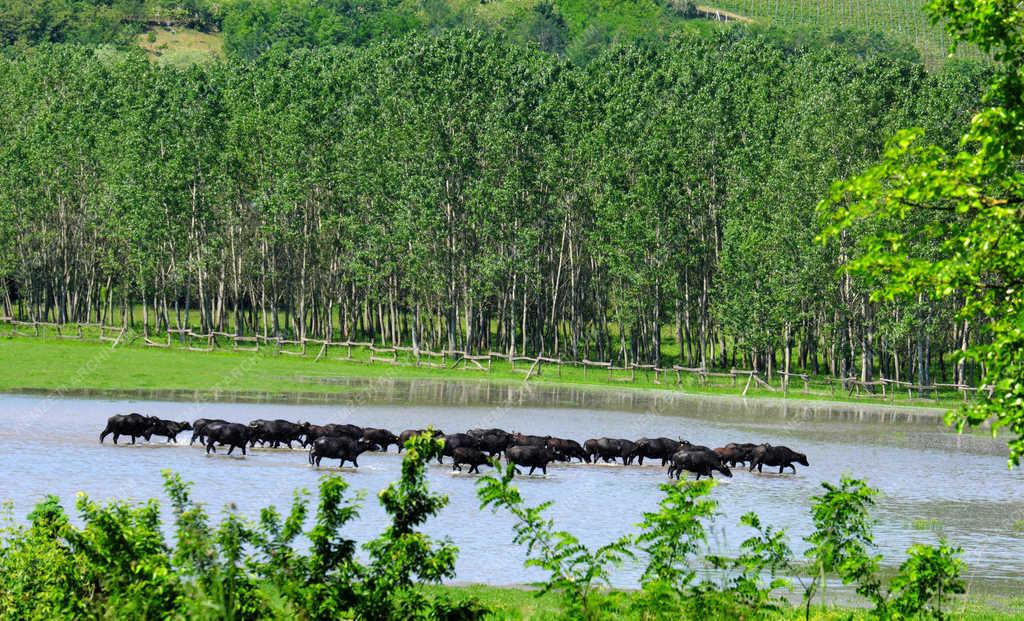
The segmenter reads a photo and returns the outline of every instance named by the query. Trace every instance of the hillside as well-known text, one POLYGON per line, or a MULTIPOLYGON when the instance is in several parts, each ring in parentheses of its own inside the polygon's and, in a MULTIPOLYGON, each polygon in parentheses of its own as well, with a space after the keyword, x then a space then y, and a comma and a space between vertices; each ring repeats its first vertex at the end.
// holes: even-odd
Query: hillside
MULTIPOLYGON (((878 32, 898 41, 908 43, 918 50, 926 65, 933 67, 943 64, 947 56, 950 40, 940 25, 933 24, 924 10, 925 2, 921 0, 798 0, 787 2, 776 0, 713 0, 711 6, 749 17, 755 24, 791 29, 850 30, 878 32)), ((957 57, 978 55, 965 49, 957 52, 957 57)))
POLYGON ((155 27, 137 37, 136 43, 146 51, 154 61, 180 66, 209 61, 223 56, 223 37, 221 33, 206 33, 189 28, 155 27))
POLYGON ((412 32, 437 33, 455 28, 470 28, 503 33, 514 41, 567 57, 583 65, 615 41, 660 37, 679 31, 709 32, 741 23, 774 30, 780 38, 815 47, 829 41, 860 51, 893 50, 905 45, 903 55, 913 47, 930 68, 944 64, 950 38, 923 12, 923 0, 802 0, 784 3, 777 0, 473 0, 125 0, 114 4, 60 0, 0 0, 0 45, 35 45, 43 42, 122 47, 138 44, 161 62, 185 64, 223 55, 239 58, 254 58, 271 49, 290 49, 341 44, 359 47, 375 40, 412 32), (727 25, 708 18, 728 15, 727 25))

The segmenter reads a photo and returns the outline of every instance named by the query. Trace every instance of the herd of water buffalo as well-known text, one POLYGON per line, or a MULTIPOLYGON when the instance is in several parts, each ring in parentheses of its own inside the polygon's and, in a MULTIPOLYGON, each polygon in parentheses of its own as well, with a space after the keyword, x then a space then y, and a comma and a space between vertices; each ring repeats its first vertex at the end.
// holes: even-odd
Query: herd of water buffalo
MULTIPOLYGON (((444 441, 443 455, 437 459, 443 464, 443 457, 451 457, 453 471, 468 466, 471 473, 501 457, 518 467, 528 467, 531 475, 539 468, 545 475, 550 462, 571 462, 574 458, 586 463, 614 463, 620 460, 624 465, 643 464, 644 459, 660 461, 662 466, 668 466, 668 476, 678 478, 685 471, 710 477, 715 470, 731 478, 731 468, 741 464, 762 472, 763 466, 778 467, 780 475, 786 467, 796 472, 795 464, 809 465, 806 456, 786 447, 767 444, 733 443, 714 449, 668 438, 642 438, 635 441, 605 437, 586 440, 582 445, 574 440, 509 432, 499 429, 471 429, 465 433, 445 434, 437 429, 432 432, 444 441)), ((229 455, 238 447, 245 456, 248 446, 292 447, 293 442, 307 448, 309 464, 319 467, 322 458, 339 459, 342 467, 347 461, 358 467, 358 456, 367 451, 386 451, 394 444, 401 453, 407 439, 428 432, 423 429, 408 429, 397 435, 385 429, 343 424, 319 425, 278 420, 255 420, 245 424, 216 419, 201 418, 193 422, 164 420, 157 417, 134 413, 111 416, 100 436, 100 444, 111 433, 115 444, 121 436, 130 436, 133 444, 141 437, 148 441, 154 436, 166 437, 168 442, 175 441, 181 432, 192 431, 190 446, 199 440, 205 447, 207 453, 216 452, 216 446, 227 446, 229 455)))

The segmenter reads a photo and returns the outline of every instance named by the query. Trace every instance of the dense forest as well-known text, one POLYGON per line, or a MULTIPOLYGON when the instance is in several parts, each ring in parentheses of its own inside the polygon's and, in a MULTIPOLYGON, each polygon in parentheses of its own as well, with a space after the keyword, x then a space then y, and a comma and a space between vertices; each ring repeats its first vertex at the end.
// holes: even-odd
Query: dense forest
POLYGON ((0 65, 0 254, 2 314, 51 321, 145 322, 151 332, 194 322, 197 329, 332 339, 355 338, 475 351, 541 352, 582 359, 720 366, 748 364, 769 373, 780 366, 841 375, 967 379, 948 357, 979 338, 978 328, 958 320, 956 299, 939 303, 922 298, 876 303, 839 267, 860 251, 854 232, 822 245, 816 205, 833 182, 871 164, 894 129, 919 124, 937 144, 955 147, 987 77, 984 68, 956 63, 932 74, 910 61, 879 55, 864 59, 831 48, 804 53, 738 29, 725 35, 614 45, 584 66, 486 34, 460 31, 347 47, 263 54, 259 59, 177 69, 149 64, 139 55, 107 56, 74 46, 43 46, 8 56, 0 65))

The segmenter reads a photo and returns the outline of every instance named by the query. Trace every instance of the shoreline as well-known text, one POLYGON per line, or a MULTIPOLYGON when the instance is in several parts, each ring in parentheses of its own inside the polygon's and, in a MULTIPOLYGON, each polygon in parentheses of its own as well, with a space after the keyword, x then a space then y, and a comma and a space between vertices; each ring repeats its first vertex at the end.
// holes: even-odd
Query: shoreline
MULTIPOLYGON (((198 353, 181 350, 160 350, 131 346, 114 349, 99 343, 0 337, 0 393, 61 398, 134 399, 185 402, 225 402, 287 404, 349 404, 353 402, 402 402, 388 388, 396 386, 433 393, 440 404, 450 403, 443 393, 459 392, 458 404, 477 400, 469 393, 501 393, 506 405, 545 398, 545 404, 592 408, 585 401, 635 401, 656 405, 662 402, 684 403, 690 400, 710 400, 739 405, 754 403, 781 408, 841 409, 939 419, 957 404, 923 399, 919 402, 891 401, 878 398, 844 398, 833 395, 793 390, 786 396, 760 388, 743 395, 738 387, 717 385, 705 387, 653 382, 638 375, 635 382, 595 379, 580 381, 567 371, 564 378, 552 373, 527 380, 515 370, 498 369, 486 375, 473 371, 394 365, 373 365, 359 361, 322 360, 224 351, 198 353)), ((494 396, 483 396, 482 403, 493 404, 494 396)))
MULTIPOLYGON (((402 397, 385 395, 368 396, 354 381, 347 391, 332 392, 272 391, 209 391, 169 388, 82 388, 60 389, 29 387, 7 387, 0 389, 0 396, 121 401, 145 401, 183 403, 263 404, 270 405, 349 405, 353 403, 380 405, 408 403, 402 397)), ((631 397, 656 401, 713 401, 739 405, 754 404, 785 409, 800 408, 858 411, 871 414, 900 414, 914 418, 926 418, 941 421, 948 409, 900 404, 891 405, 869 402, 836 401, 811 399, 790 400, 764 395, 743 397, 739 395, 651 390, 647 388, 621 388, 580 384, 550 382, 536 385, 546 392, 585 392, 597 397, 631 397)), ((498 380, 447 378, 432 379, 414 378, 388 378, 393 385, 430 385, 441 388, 485 389, 489 386, 519 390, 516 386, 498 380)), ((546 405, 575 409, 636 410, 629 406, 578 404, 559 399, 558 403, 546 405)), ((543 395, 535 395, 521 404, 504 404, 510 408, 542 406, 543 395)), ((495 405, 482 399, 474 404, 440 400, 429 405, 470 406, 495 405)), ((357 376, 344 379, 363 380, 366 386, 373 384, 375 379, 357 376)))

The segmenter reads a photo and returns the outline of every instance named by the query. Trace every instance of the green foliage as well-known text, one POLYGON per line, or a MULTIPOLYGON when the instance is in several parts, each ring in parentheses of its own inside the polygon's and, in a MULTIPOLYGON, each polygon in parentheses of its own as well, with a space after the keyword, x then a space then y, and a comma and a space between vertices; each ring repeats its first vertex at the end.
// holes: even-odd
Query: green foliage
POLYGON ((309 0, 239 0, 227 11, 223 25, 225 36, 225 49, 229 55, 243 59, 252 59, 270 50, 289 51, 302 48, 337 45, 362 46, 373 40, 401 35, 420 26, 419 17, 397 0, 332 0, 328 2, 309 0))
POLYGON ((991 397, 949 415, 948 421, 961 429, 991 421, 994 434, 1003 429, 1009 432, 1010 466, 1018 465, 1024 453, 1024 296, 1024 261, 1020 260, 1024 242, 1024 173, 1019 166, 1024 150, 1024 45, 1019 38, 1020 7, 1012 2, 987 1, 960 3, 937 1, 930 4, 935 20, 944 20, 951 34, 992 54, 997 64, 986 102, 989 106, 975 116, 956 150, 926 144, 924 128, 902 131, 889 141, 881 162, 861 175, 836 185, 822 207, 831 217, 823 235, 833 238, 853 229, 870 227, 872 233, 861 238, 861 253, 847 268, 874 283, 873 298, 893 300, 913 298, 956 299, 962 304, 961 316, 983 325, 987 341, 967 350, 966 357, 983 366, 985 383, 992 387, 991 397))
POLYGON ((607 587, 611 569, 633 556, 630 548, 631 538, 624 537, 593 550, 584 545, 570 532, 556 530, 553 520, 544 517, 543 512, 553 503, 547 502, 531 507, 526 505, 518 489, 511 484, 515 474, 515 464, 509 464, 502 469, 496 465, 501 473, 500 477, 485 475, 478 480, 478 495, 481 501, 481 507, 507 511, 514 519, 514 542, 527 548, 525 566, 538 568, 547 572, 549 577, 541 586, 539 594, 555 591, 562 595, 567 616, 572 618, 595 619, 610 616, 610 611, 606 608, 608 601, 599 590, 607 587))
POLYGON ((827 576, 837 574, 845 584, 855 584, 859 594, 870 599, 877 607, 882 601, 881 586, 876 576, 880 556, 871 556, 874 545, 870 512, 878 493, 863 481, 843 476, 838 485, 825 482, 821 485, 826 491, 820 496, 812 497, 812 517, 815 529, 806 539, 810 546, 805 554, 811 560, 815 573, 812 580, 806 586, 804 595, 808 611, 816 594, 825 588, 827 576))
POLYGON ((659 504, 659 510, 655 513, 645 513, 640 526, 642 531, 636 540, 640 550, 650 559, 641 580, 643 586, 658 582, 681 594, 696 578, 694 559, 707 543, 707 529, 716 512, 717 502, 706 498, 716 484, 710 479, 699 481, 660 485, 665 495, 659 504))
POLYGON ((204 507, 191 499, 191 485, 167 470, 164 475, 175 527, 174 547, 165 543, 156 500, 135 506, 117 500, 104 506, 80 496, 77 506, 84 528, 73 527, 56 498, 48 496, 29 516, 29 527, 10 525, 0 539, 0 619, 87 618, 159 618, 170 617, 232 619, 281 618, 335 619, 353 615, 362 619, 474 619, 488 612, 476 599, 453 601, 443 596, 428 597, 417 585, 452 577, 456 550, 448 541, 437 546, 414 529, 442 508, 447 498, 429 493, 425 484, 425 463, 440 451, 440 443, 427 436, 410 440, 401 479, 381 493, 381 500, 393 523, 367 547, 371 561, 365 566, 355 559, 356 543, 341 534, 346 524, 358 516, 358 505, 347 497, 348 484, 338 476, 323 476, 312 529, 304 531, 309 513, 307 492, 299 490, 285 518, 272 506, 263 509, 256 524, 239 517, 231 507, 219 524, 213 526, 204 507), (300 538, 309 541, 307 553, 300 538))
POLYGON ((541 568, 550 574, 539 595, 556 590, 563 598, 564 613, 573 618, 613 618, 630 614, 646 619, 708 618, 773 618, 793 611, 784 595, 794 576, 805 585, 805 617, 810 619, 814 597, 823 591, 828 576, 836 575, 873 603, 872 615, 880 619, 942 618, 952 595, 963 593, 963 563, 958 557, 960 550, 943 543, 938 546, 913 545, 895 577, 885 586, 877 576, 881 557, 870 555, 874 545, 870 512, 878 493, 862 481, 843 477, 838 484, 822 483, 825 493, 812 499, 813 533, 807 537, 811 575, 805 581, 786 540, 786 532, 763 524, 755 513, 746 513, 740 523, 755 532, 742 542, 735 558, 708 553, 706 537, 716 515, 717 502, 708 497, 716 485, 713 480, 687 481, 660 486, 665 494, 656 512, 645 513, 639 535, 625 537, 591 552, 571 534, 557 529, 552 521, 542 517, 550 502, 529 508, 511 482, 514 471, 509 466, 500 477, 481 477, 478 492, 483 507, 506 510, 516 519, 514 541, 527 549, 526 565, 541 568), (626 601, 594 588, 608 580, 608 568, 627 558, 646 559, 640 591, 626 601))
POLYGON ((49 43, 66 43, 92 46, 110 44, 123 46, 132 43, 133 37, 140 32, 140 24, 152 18, 182 26, 207 30, 216 28, 219 22, 219 5, 201 0, 0 0, 0 46, 13 45, 35 45, 49 43))
MULTIPOLYGON (((392 519, 392 523, 380 536, 365 546, 370 555, 370 561, 356 590, 358 597, 356 608, 358 615, 365 619, 394 619, 431 618, 431 603, 422 592, 413 588, 415 582, 437 583, 444 579, 453 577, 457 549, 449 540, 436 544, 415 528, 437 513, 449 502, 447 496, 429 492, 426 481, 426 464, 441 455, 444 444, 429 431, 406 442, 401 479, 380 492, 380 502, 392 519)), ((440 606, 448 608, 451 602, 441 602, 440 606)))
MULTIPOLYGON (((191 486, 169 471, 164 474, 175 527, 174 546, 165 543, 156 500, 137 505, 114 501, 102 507, 83 496, 76 502, 83 527, 73 526, 55 497, 47 497, 29 514, 27 526, 10 523, 0 535, 0 619, 184 617, 219 619, 295 618, 322 619, 477 619, 497 612, 493 598, 453 597, 455 591, 425 586, 454 576, 455 547, 449 542, 433 542, 415 530, 447 502, 425 487, 425 466, 442 448, 430 432, 407 442, 402 477, 379 494, 392 523, 367 546, 369 564, 356 560, 356 543, 341 534, 346 524, 358 516, 357 500, 346 497, 348 486, 339 476, 322 477, 316 515, 309 515, 307 492, 299 490, 286 517, 267 506, 256 523, 243 519, 230 509, 217 526, 212 524, 204 508, 190 499, 191 486), (313 528, 303 531, 311 516, 313 528)), ((534 597, 555 593, 561 598, 556 617, 578 619, 777 618, 795 613, 782 595, 792 577, 803 580, 782 531, 763 524, 753 512, 742 516, 741 524, 752 531, 734 558, 708 554, 707 537, 716 513, 712 481, 685 481, 661 487, 665 494, 657 511, 645 513, 640 532, 592 550, 543 515, 550 503, 529 507, 512 483, 513 468, 479 479, 480 507, 506 511, 515 519, 514 540, 527 548, 526 565, 546 570, 548 577, 534 597), (610 570, 633 559, 647 560, 639 592, 630 593, 609 589, 610 570)), ((870 511, 876 492, 860 481, 845 478, 814 499, 812 514, 816 531, 809 537, 812 583, 834 573, 872 601, 871 615, 881 619, 944 618, 952 597, 964 592, 960 551, 944 542, 937 546, 915 545, 885 588, 875 574, 880 558, 869 556, 872 545, 870 511)))
POLYGON ((740 553, 735 559, 713 556, 708 559, 712 567, 724 572, 729 577, 724 590, 726 596, 718 599, 725 615, 736 618, 766 616, 785 610, 787 603, 783 592, 791 588, 790 578, 795 572, 792 563, 793 554, 786 541, 786 531, 762 524, 759 517, 751 511, 741 517, 741 523, 756 532, 740 544, 740 553))
POLYGON ((518 37, 531 45, 535 45, 542 51, 558 54, 564 53, 568 40, 568 27, 556 4, 548 1, 542 1, 534 6, 528 19, 524 20, 521 32, 518 37))
POLYGON ((9 515, 10 507, 6 507, 7 521, 0 543, 0 616, 6 619, 40 619, 85 617, 97 604, 98 594, 92 587, 93 576, 83 559, 74 553, 61 534, 69 528, 67 518, 56 497, 48 496, 29 514, 29 527, 14 524, 9 515))
POLYGON ((886 607, 887 617, 894 619, 911 619, 923 617, 937 619, 949 618, 944 608, 953 595, 965 593, 965 586, 961 576, 965 566, 959 557, 961 549, 952 547, 942 541, 938 547, 915 544, 908 551, 909 558, 900 565, 899 573, 889 583, 889 600, 886 607))
POLYGON ((958 556, 962 550, 950 546, 944 541, 937 546, 914 544, 908 551, 908 557, 900 566, 898 573, 885 586, 877 574, 881 556, 871 554, 874 546, 870 513, 878 493, 863 482, 844 476, 838 484, 822 483, 826 493, 812 498, 812 517, 816 530, 806 539, 810 545, 806 553, 816 573, 805 586, 806 617, 810 616, 811 602, 819 590, 823 590, 828 575, 836 575, 846 584, 855 584, 857 593, 867 598, 873 605, 873 615, 881 619, 947 618, 945 608, 952 595, 965 592, 961 575, 965 565, 958 556))

